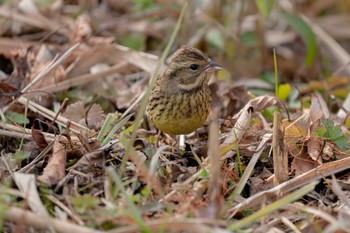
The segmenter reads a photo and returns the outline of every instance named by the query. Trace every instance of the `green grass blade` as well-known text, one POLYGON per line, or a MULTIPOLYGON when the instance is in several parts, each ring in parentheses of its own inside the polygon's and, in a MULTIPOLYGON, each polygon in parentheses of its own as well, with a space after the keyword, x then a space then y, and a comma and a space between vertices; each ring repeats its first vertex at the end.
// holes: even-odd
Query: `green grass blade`
POLYGON ((231 231, 235 231, 240 229, 252 223, 257 221, 261 218, 268 215, 269 214, 285 205, 294 201, 300 198, 309 192, 313 190, 318 182, 319 181, 314 181, 294 192, 270 204, 256 212, 243 219, 228 226, 227 229, 231 231))
POLYGON ((275 3, 275 0, 255 0, 255 2, 257 6, 258 9, 262 15, 266 18, 268 18, 272 10, 275 3))
POLYGON ((150 233, 152 232, 148 227, 144 221, 140 212, 137 208, 133 201, 131 200, 129 195, 127 192, 121 179, 119 176, 112 167, 108 167, 107 170, 107 172, 115 183, 120 191, 121 191, 125 198, 125 200, 129 208, 129 212, 127 213, 140 227, 143 233, 144 232, 150 233))
POLYGON ((101 146, 103 146, 107 144, 111 139, 116 131, 127 123, 132 116, 134 114, 129 114, 129 115, 125 117, 126 118, 120 120, 116 125, 114 125, 107 135, 106 137, 101 144, 101 146))
POLYGON ((278 15, 280 15, 302 38, 306 45, 307 49, 307 55, 305 61, 305 66, 309 66, 313 63, 316 56, 316 39, 315 35, 310 27, 303 19, 298 16, 285 13, 282 13, 278 15))

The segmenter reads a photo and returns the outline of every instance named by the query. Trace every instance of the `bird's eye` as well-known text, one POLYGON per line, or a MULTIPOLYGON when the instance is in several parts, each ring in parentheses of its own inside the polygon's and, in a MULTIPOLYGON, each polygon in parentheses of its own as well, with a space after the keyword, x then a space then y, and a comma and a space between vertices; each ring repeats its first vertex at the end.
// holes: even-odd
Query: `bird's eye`
POLYGON ((196 64, 192 64, 188 67, 192 70, 197 70, 199 66, 196 64))

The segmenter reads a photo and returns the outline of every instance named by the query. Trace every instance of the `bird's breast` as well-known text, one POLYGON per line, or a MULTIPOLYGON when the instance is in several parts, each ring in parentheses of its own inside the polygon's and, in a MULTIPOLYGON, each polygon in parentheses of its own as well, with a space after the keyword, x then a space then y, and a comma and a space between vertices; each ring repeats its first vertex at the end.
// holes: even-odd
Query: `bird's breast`
POLYGON ((210 111, 211 105, 211 93, 208 85, 204 85, 196 91, 190 91, 184 90, 173 94, 165 93, 160 91, 157 93, 152 93, 147 110, 147 113, 149 117, 153 122, 157 128, 166 133, 174 135, 190 133, 202 125, 206 119, 210 111))

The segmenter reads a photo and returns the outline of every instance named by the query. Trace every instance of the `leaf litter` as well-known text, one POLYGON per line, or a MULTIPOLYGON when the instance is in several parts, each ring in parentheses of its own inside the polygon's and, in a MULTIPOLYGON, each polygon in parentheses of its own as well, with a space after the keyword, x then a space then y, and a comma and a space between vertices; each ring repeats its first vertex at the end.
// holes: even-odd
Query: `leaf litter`
MULTIPOLYGON (((231 232, 239 229, 254 232, 271 231, 320 232, 320 228, 327 232, 349 232, 348 215, 350 134, 349 129, 349 82, 347 45, 349 37, 341 28, 345 28, 338 2, 326 4, 322 1, 305 1, 296 8, 287 1, 275 3, 271 8, 256 8, 252 1, 244 7, 235 0, 220 4, 212 2, 195 6, 191 3, 171 51, 184 44, 192 44, 207 53, 226 68, 209 81, 213 96, 213 109, 206 123, 194 133, 186 136, 186 149, 179 148, 174 139, 162 134, 157 135, 154 126, 145 118, 139 126, 135 120, 148 87, 148 83, 179 17, 184 1, 108 1, 83 3, 58 1, 39 4, 35 1, 23 0, 16 3, 6 3, 0 6, 0 20, 3 26, 0 32, 0 104, 1 108, 0 203, 0 225, 4 232, 47 230, 61 232, 192 232, 231 232), (274 157, 274 141, 286 153, 288 161, 288 180, 278 184, 278 173, 274 157), (275 111, 281 112, 282 120, 279 129, 284 138, 275 138, 273 120, 275 111), (275 83, 272 49, 276 49, 279 93, 274 93, 275 83), (274 12, 290 16, 287 21, 274 12), (301 25, 308 33, 294 29, 301 25), (330 27, 331 16, 336 26, 330 27), (137 139, 132 140, 134 131, 137 139)), ((350 8, 346 2, 341 6, 350 8)))

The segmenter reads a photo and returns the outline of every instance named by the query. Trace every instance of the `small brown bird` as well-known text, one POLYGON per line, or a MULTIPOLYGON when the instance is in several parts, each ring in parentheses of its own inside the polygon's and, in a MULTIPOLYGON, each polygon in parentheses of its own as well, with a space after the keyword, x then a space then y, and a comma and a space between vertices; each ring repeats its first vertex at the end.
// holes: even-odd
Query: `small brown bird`
POLYGON ((183 46, 175 52, 169 65, 163 74, 158 77, 149 99, 147 107, 147 114, 150 119, 159 130, 171 135, 187 134, 195 130, 203 124, 210 112, 212 99, 208 83, 211 73, 216 71, 222 69, 222 66, 213 61, 204 53, 197 49, 183 46))

